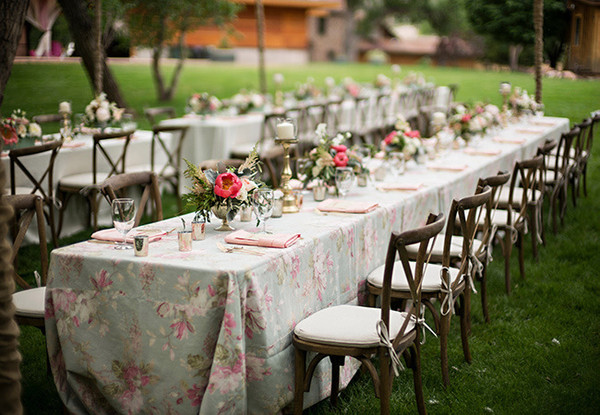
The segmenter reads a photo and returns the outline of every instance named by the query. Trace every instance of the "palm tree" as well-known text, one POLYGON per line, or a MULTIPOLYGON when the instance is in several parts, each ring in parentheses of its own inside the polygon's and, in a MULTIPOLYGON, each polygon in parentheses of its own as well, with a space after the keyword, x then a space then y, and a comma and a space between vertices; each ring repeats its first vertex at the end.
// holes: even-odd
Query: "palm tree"
POLYGON ((543 50, 543 0, 534 0, 533 5, 533 19, 535 35, 534 51, 535 69, 536 97, 535 95, 536 102, 541 103, 542 101, 542 72, 543 50))

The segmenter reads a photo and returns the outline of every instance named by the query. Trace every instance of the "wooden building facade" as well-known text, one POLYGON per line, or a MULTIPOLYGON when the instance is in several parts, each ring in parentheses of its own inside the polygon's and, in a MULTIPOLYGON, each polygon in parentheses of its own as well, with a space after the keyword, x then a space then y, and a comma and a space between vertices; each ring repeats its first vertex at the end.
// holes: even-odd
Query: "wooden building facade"
POLYGON ((567 68, 578 73, 600 73, 600 0, 568 0, 568 7, 571 12, 571 20, 568 63, 567 68))

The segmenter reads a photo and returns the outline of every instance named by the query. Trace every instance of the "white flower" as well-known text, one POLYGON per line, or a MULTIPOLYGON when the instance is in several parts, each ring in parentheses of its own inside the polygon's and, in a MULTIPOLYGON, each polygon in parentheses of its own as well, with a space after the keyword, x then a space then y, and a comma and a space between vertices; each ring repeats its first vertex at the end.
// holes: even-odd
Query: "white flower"
POLYGON ((331 89, 331 88, 335 87, 335 82, 334 78, 330 77, 326 77, 325 79, 325 83, 327 87, 331 89))
POLYGON ((327 124, 325 123, 320 123, 317 127, 315 131, 316 136, 321 140, 325 140, 327 136, 327 124))
POLYGON ((275 73, 273 76, 273 80, 276 85, 280 85, 284 82, 284 78, 283 74, 279 73, 275 73))
POLYGON ((71 112, 71 106, 70 102, 66 101, 64 101, 59 104, 59 113, 66 114, 70 114, 71 112))
POLYGON ((342 134, 343 133, 338 133, 332 140, 332 145, 333 145, 337 146, 343 143, 350 134, 351 133, 346 133, 346 135, 342 134))
POLYGON ((254 107, 262 107, 264 104, 264 100, 261 94, 252 94, 251 101, 254 107))
POLYGON ((456 114, 464 114, 466 111, 466 107, 461 104, 460 104, 455 107, 456 114))
POLYGON ((21 123, 17 125, 16 126, 17 135, 20 137, 24 137, 27 133, 27 127, 25 126, 26 125, 21 123))
POLYGON ((257 187, 256 183, 246 177, 241 177, 240 180, 242 182, 242 186, 239 193, 236 197, 237 200, 243 201, 247 200, 249 192, 257 188, 257 187))
POLYGON ((107 122, 110 118, 110 112, 107 107, 101 107, 97 109, 96 113, 96 117, 97 121, 102 122, 107 122))
POLYGON ((41 137, 42 133, 42 130, 39 124, 35 123, 31 123, 29 126, 29 134, 34 137, 41 137))

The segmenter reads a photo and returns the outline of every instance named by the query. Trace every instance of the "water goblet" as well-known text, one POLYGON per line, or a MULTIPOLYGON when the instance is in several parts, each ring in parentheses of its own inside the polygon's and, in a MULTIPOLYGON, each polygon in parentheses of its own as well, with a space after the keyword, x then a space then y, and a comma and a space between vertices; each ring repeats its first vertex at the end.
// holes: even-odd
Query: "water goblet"
POLYGON ((343 199, 352 186, 354 177, 353 171, 351 167, 337 167, 335 173, 335 181, 338 191, 343 199))
POLYGON ((268 233, 266 229, 266 220, 271 217, 273 211, 274 203, 274 193, 272 189, 265 188, 256 190, 252 195, 252 203, 254 207, 257 218, 262 223, 263 227, 262 232, 264 233, 268 233))
POLYGON ((133 199, 129 198, 118 198, 113 200, 111 205, 113 222, 115 229, 123 235, 123 242, 116 245, 115 248, 120 250, 127 249, 132 249, 132 246, 126 245, 126 234, 133 228, 135 217, 135 204, 133 199))

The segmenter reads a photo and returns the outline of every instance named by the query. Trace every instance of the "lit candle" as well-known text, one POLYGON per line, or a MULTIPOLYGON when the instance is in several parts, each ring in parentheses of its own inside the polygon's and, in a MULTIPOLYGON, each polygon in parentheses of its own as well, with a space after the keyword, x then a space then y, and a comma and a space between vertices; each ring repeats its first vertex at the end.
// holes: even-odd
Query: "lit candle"
POLYGON ((59 104, 59 113, 71 113, 71 105, 69 102, 65 101, 59 104))
POLYGON ((291 122, 287 121, 285 121, 278 124, 277 125, 277 134, 279 139, 290 139, 294 138, 294 126, 291 122))

